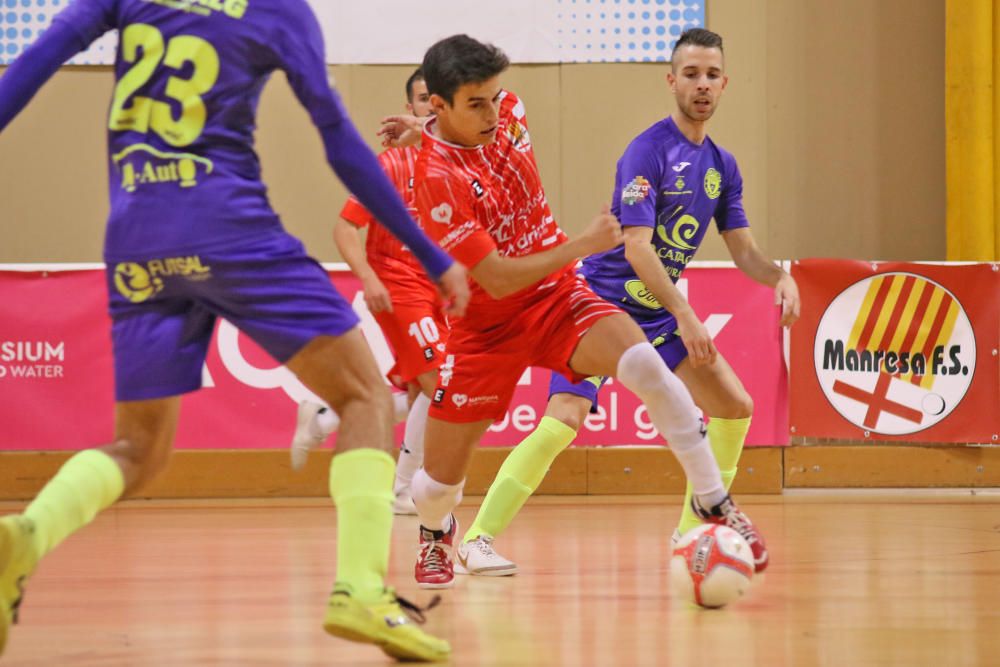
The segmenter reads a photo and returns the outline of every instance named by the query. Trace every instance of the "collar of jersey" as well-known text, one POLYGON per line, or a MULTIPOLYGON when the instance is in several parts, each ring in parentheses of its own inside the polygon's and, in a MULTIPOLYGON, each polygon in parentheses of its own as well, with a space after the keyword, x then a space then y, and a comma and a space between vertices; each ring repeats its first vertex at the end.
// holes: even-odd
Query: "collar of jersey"
POLYGON ((434 135, 431 131, 432 125, 436 123, 437 118, 435 117, 427 121, 424 126, 424 134, 433 141, 448 147, 460 150, 477 151, 481 150, 484 146, 482 144, 471 147, 456 144, 449 142, 438 136, 434 135))

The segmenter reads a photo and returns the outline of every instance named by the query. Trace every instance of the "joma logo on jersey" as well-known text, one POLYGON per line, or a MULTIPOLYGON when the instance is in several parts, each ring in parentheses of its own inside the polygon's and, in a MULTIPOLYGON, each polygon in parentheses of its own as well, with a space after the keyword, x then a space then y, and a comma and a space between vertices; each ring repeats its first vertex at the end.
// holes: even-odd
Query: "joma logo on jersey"
POLYGON ((121 295, 133 303, 142 303, 164 289, 164 277, 178 276, 197 281, 209 279, 211 275, 211 267, 203 266, 200 256, 187 256, 150 260, 144 263, 127 262, 116 265, 114 279, 115 285, 121 295))
POLYGON ((471 184, 473 191, 477 198, 481 197, 485 195, 485 190, 478 180, 479 179, 474 179, 471 184))

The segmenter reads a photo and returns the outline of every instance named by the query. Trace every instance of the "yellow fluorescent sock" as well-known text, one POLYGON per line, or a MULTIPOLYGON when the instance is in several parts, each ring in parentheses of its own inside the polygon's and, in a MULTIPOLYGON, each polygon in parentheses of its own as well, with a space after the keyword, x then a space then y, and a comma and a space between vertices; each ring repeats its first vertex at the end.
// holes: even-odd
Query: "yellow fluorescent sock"
POLYGON ((395 463, 388 453, 379 450, 364 448, 349 451, 335 456, 331 464, 329 484, 330 494, 337 508, 337 583, 347 585, 358 600, 367 603, 376 602, 381 596, 387 571, 393 518, 391 505, 395 463))
POLYGON ((739 419, 730 419, 712 418, 709 422, 707 428, 711 447, 721 470, 725 471, 736 468, 743 449, 745 439, 750 427, 751 417, 739 419))
POLYGON ((118 464, 109 455, 99 450, 93 449, 77 453, 66 462, 26 509, 24 515, 33 521, 35 528, 34 541, 39 559, 45 555, 72 533, 91 522, 97 513, 114 503, 124 491, 124 477, 118 464))
MULTIPOLYGON (((751 417, 739 419, 730 419, 712 418, 708 425, 708 435, 711 447, 720 468, 724 485, 728 492, 737 473, 737 466, 750 425, 751 417)), ((688 483, 678 529, 682 534, 702 523, 691 509, 692 489, 688 483)))
POLYGON ((475 519, 463 539, 466 543, 481 535, 496 537, 506 528, 541 482, 554 460, 577 436, 574 430, 556 419, 544 416, 537 428, 510 453, 498 472, 497 477, 491 486, 475 519))
POLYGON ((537 428, 519 444, 515 448, 507 458, 498 473, 498 478, 505 476, 513 477, 533 491, 538 487, 554 460, 576 437, 576 431, 556 419, 547 416, 542 418, 537 428))

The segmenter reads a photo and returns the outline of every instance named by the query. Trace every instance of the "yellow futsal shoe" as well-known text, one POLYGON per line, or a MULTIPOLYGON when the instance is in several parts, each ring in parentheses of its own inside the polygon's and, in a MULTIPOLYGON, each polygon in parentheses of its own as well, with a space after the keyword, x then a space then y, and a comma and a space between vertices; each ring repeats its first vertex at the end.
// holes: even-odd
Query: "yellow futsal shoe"
POLYGON ((10 515, 0 519, 0 656, 3 653, 11 625, 17 622, 18 610, 22 600, 24 583, 35 567, 37 560, 33 543, 34 523, 20 515, 10 515))
POLYGON ((422 609, 405 600, 397 597, 392 589, 386 589, 380 601, 366 605, 354 598, 347 589, 337 587, 330 597, 324 622, 324 629, 329 634, 355 642, 376 644, 388 655, 403 661, 417 661, 434 662, 447 659, 452 651, 448 642, 430 635, 418 627, 425 619, 423 612, 435 606, 441 599, 436 597, 427 607, 422 609))

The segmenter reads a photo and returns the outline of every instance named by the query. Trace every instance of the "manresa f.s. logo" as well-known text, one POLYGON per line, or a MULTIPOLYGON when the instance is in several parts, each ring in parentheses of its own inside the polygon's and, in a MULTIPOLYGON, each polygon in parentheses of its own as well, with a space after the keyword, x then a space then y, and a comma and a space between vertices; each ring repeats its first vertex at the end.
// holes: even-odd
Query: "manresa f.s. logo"
POLYGON ((863 430, 886 435, 904 435, 922 431, 942 421, 960 404, 969 388, 975 371, 976 349, 972 325, 962 305, 953 294, 940 285, 922 276, 906 273, 886 273, 867 278, 847 288, 832 301, 820 321, 814 344, 814 361, 818 380, 827 399, 840 415, 863 430))

